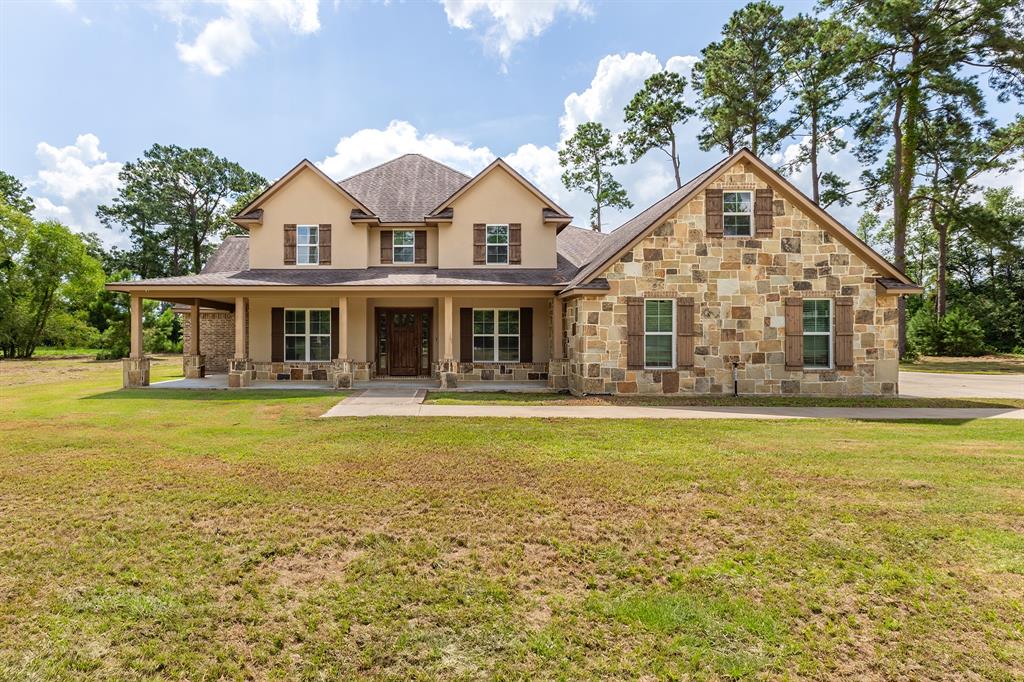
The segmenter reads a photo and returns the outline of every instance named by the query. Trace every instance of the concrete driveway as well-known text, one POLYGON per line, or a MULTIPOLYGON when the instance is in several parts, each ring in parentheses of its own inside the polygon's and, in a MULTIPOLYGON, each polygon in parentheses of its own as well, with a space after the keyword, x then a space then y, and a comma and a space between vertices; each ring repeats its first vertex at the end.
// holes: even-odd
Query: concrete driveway
POLYGON ((914 372, 901 371, 900 375, 899 394, 904 397, 949 398, 1009 398, 1024 399, 1024 374, 1012 374, 994 375, 914 372))

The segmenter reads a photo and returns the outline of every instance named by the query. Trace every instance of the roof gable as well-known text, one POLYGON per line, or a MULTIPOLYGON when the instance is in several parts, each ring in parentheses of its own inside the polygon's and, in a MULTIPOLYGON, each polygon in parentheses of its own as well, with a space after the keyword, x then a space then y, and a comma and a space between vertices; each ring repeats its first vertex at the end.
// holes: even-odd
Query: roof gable
POLYGON ((592 281, 695 196, 737 163, 749 163, 764 180, 785 194, 804 212, 851 250, 880 271, 905 284, 914 285, 909 278, 824 210, 812 201, 784 177, 747 149, 743 148, 700 174, 612 232, 594 253, 590 263, 580 270, 566 289, 578 288, 592 281))
POLYGON ((261 221, 262 213, 257 213, 258 209, 280 190, 305 171, 309 170, 361 210, 370 213, 370 209, 366 207, 363 203, 335 182, 314 164, 307 159, 304 159, 272 184, 232 218, 239 226, 246 227, 258 220, 253 217, 258 215, 261 221))
POLYGON ((452 206, 459 198, 469 191, 484 178, 497 170, 503 170, 535 196, 547 208, 557 212, 557 216, 548 214, 551 219, 565 218, 567 222, 570 217, 562 208, 503 160, 500 156, 474 177, 470 179, 430 211, 429 215, 436 215, 452 206))

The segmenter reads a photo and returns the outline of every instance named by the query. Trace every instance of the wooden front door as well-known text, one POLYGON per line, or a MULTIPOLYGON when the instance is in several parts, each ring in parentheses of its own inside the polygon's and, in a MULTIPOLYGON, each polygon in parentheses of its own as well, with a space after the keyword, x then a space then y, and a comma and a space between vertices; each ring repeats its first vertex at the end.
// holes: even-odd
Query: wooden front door
POLYGON ((428 359, 423 357, 425 353, 429 354, 429 343, 431 316, 430 309, 388 309, 383 313, 386 319, 387 347, 387 374, 391 376, 415 376, 429 373, 428 359))

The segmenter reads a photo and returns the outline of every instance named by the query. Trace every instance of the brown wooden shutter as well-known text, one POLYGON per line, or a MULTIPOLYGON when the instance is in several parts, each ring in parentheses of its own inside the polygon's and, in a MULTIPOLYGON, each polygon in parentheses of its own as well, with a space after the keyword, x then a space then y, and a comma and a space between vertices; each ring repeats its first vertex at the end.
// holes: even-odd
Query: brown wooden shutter
POLYGON ((524 307, 520 309, 520 362, 529 363, 533 362, 533 307, 524 307))
POLYGON ((284 308, 276 307, 271 310, 271 333, 272 337, 271 344, 271 360, 274 362, 284 362, 284 308))
POLYGON ((723 190, 719 189, 705 189, 705 205, 706 233, 708 237, 724 237, 723 201, 723 190))
POLYGON ((692 368, 694 364, 695 332, 695 300, 690 297, 678 298, 677 311, 677 367, 682 368, 692 368))
POLYGON ((383 264, 393 264, 393 239, 391 230, 380 230, 380 262, 383 264))
POLYGON ((834 351, 836 368, 847 370, 853 368, 853 327, 854 319, 852 298, 848 297, 836 298, 834 303, 835 315, 835 346, 834 351))
POLYGON ((644 299, 640 297, 627 297, 627 368, 632 369, 643 369, 644 363, 644 299))
POLYGON ((460 352, 459 354, 461 362, 472 362, 473 358, 473 312, 472 308, 460 308, 459 339, 460 337, 460 352))
POLYGON ((521 224, 515 223, 509 224, 509 264, 521 264, 521 224))
POLYGON ((801 370, 803 366, 803 299, 796 297, 787 297, 785 301, 785 366, 787 370, 801 370))
POLYGON ((755 236, 760 237, 768 237, 772 236, 774 211, 773 204, 773 190, 769 188, 767 189, 757 189, 755 195, 754 209, 755 231, 755 236))
POLYGON ((318 242, 319 248, 319 265, 330 265, 332 256, 331 251, 331 224, 319 224, 319 238, 318 242))
POLYGON ((474 264, 486 264, 486 233, 485 224, 473 224, 473 242, 474 246, 473 255, 473 260, 474 264))
POLYGON ((296 264, 296 224, 284 224, 284 242, 283 240, 284 250, 283 259, 285 265, 292 265, 296 264))
POLYGON ((414 250, 415 256, 415 263, 420 264, 425 264, 427 261, 427 231, 419 230, 415 232, 414 250))
POLYGON ((340 324, 340 309, 334 306, 331 310, 331 359, 337 359, 339 355, 339 350, 340 346, 339 342, 340 324))

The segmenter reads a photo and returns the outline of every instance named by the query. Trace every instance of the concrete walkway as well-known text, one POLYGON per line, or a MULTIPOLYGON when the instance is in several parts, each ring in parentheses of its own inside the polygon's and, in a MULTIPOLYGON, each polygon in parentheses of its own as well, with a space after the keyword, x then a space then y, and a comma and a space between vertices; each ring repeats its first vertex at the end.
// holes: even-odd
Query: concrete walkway
POLYGON ((421 404, 426 396, 427 390, 423 388, 413 387, 393 387, 387 386, 367 389, 359 391, 344 399, 331 410, 343 407, 356 410, 395 407, 417 406, 421 404))
POLYGON ((1024 374, 983 375, 952 373, 933 373, 900 371, 900 395, 904 397, 948 398, 997 398, 1024 399, 1024 374))
POLYGON ((400 401, 381 395, 367 397, 363 395, 344 399, 321 417, 415 416, 424 417, 568 418, 605 419, 758 419, 764 420, 828 418, 833 419, 894 420, 920 419, 933 420, 943 419, 954 420, 1000 419, 1024 420, 1024 409, 998 408, 826 408, 804 407, 693 407, 576 406, 540 405, 534 406, 494 405, 446 405, 422 404, 422 398, 416 401, 405 398, 400 401))

